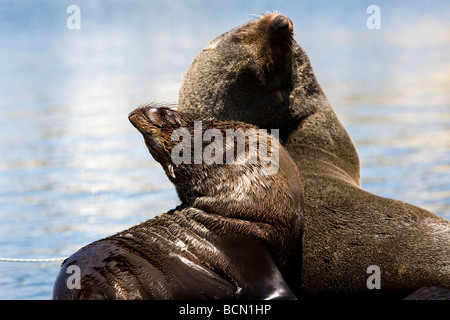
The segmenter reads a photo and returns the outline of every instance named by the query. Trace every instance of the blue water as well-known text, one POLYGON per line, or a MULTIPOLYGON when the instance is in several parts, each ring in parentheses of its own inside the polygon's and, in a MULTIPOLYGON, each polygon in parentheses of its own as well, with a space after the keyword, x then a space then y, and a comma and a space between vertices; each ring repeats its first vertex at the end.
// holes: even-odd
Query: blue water
MULTIPOLYGON (((174 207, 179 201, 173 187, 158 164, 149 155, 139 134, 128 121, 127 114, 140 104, 149 101, 175 102, 183 74, 194 57, 209 41, 224 31, 253 19, 251 15, 276 10, 289 16, 294 23, 296 39, 308 52, 321 85, 356 144, 361 158, 363 187, 376 194, 414 203, 450 220, 450 1, 376 1, 381 10, 381 30, 369 30, 366 26, 368 1, 296 1, 65 1, 0 1, 0 257, 23 258, 47 258, 68 256, 83 245, 136 224, 174 207), (77 4, 81 11, 81 29, 69 30, 66 26, 67 6, 77 4)), ((50 299, 59 263, 22 263, 0 262, 0 299, 50 299)))

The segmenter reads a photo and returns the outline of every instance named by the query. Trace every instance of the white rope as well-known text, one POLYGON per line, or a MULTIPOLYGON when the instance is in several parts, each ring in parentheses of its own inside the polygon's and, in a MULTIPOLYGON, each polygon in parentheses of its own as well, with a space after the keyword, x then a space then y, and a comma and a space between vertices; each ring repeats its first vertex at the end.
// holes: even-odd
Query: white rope
POLYGON ((0 263, 1 261, 6 262, 17 262, 30 263, 49 262, 58 262, 62 261, 66 259, 65 257, 60 257, 56 258, 52 258, 34 259, 26 259, 8 258, 0 258, 0 263))

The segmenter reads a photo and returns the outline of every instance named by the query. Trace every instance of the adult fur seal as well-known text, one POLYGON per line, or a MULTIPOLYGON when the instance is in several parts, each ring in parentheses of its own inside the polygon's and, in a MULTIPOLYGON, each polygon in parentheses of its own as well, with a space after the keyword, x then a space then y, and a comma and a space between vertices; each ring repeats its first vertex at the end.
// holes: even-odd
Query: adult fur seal
POLYGON ((293 39, 293 26, 290 19, 280 14, 272 13, 223 34, 212 41, 194 60, 185 75, 179 94, 179 110, 199 118, 212 117, 221 120, 235 120, 253 124, 261 128, 279 128, 282 143, 301 170, 305 191, 305 225, 303 241, 303 266, 301 287, 304 294, 379 294, 383 297, 392 296, 402 297, 424 286, 435 286, 450 288, 450 222, 424 209, 399 201, 384 198, 360 189, 360 167, 357 151, 348 133, 337 117, 315 77, 308 55, 293 39), (367 280, 372 274, 367 271, 372 264, 380 268, 381 289, 368 290, 367 280))
MULTIPOLYGON (((198 126, 191 118, 168 108, 150 105, 134 110, 129 116, 131 123, 140 131, 151 154, 161 164, 170 180, 175 184, 182 205, 173 210, 117 234, 95 242, 83 248, 64 261, 54 286, 53 299, 296 299, 286 282, 299 282, 297 270, 301 262, 296 256, 301 247, 301 238, 303 223, 303 188, 298 170, 289 155, 276 139, 250 125, 236 122, 206 121, 201 122, 200 140, 193 141, 205 144, 207 129, 214 129, 216 143, 221 139, 217 134, 228 134, 228 130, 234 131, 236 137, 248 140, 255 137, 259 147, 263 145, 270 151, 266 153, 259 152, 257 161, 243 161, 232 164, 225 162, 227 151, 236 149, 234 144, 223 144, 214 154, 224 151, 223 165, 219 161, 207 163, 197 162, 196 147, 190 149, 192 140, 184 135, 180 143, 172 142, 174 133, 187 133, 196 139, 198 126), (68 279, 72 274, 71 265, 80 268, 80 287, 71 289, 67 284, 68 279), (277 171, 268 172, 265 163, 269 156, 278 155, 277 171), (182 153, 188 154, 188 162, 174 161, 172 153, 181 144, 182 153)), ((234 154, 236 161, 250 155, 250 142, 243 152, 234 154)))

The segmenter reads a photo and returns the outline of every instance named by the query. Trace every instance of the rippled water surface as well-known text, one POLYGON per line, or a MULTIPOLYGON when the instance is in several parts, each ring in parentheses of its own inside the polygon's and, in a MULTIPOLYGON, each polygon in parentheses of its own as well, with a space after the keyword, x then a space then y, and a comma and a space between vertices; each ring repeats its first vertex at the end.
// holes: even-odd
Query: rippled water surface
MULTIPOLYGON (((174 207, 179 201, 173 187, 158 164, 149 155, 139 134, 128 121, 127 114, 140 104, 149 101, 175 102, 183 74, 194 57, 207 43, 222 32, 253 19, 252 15, 276 9, 290 17, 294 24, 296 40, 309 52, 318 79, 339 116, 355 141, 361 158, 363 187, 376 194, 414 203, 450 220, 450 3, 446 1, 378 1, 381 11, 381 30, 368 30, 366 24, 368 3, 347 0, 344 5, 331 1, 214 1, 94 1, 1 1, 0 6, 0 257, 21 258, 50 258, 67 256, 86 244, 136 224, 174 207), (67 6, 77 4, 81 10, 81 30, 70 30, 66 28, 67 6)), ((26 263, 0 262, 0 299, 49 299, 59 263, 26 263)))

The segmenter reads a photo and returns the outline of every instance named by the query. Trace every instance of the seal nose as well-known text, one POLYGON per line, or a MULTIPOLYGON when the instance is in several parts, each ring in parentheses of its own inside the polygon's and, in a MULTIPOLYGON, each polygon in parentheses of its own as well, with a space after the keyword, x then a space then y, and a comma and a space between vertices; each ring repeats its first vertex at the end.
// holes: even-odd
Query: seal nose
POLYGON ((155 120, 155 114, 156 108, 154 108, 147 106, 143 106, 145 107, 140 107, 136 109, 129 113, 128 118, 132 123, 136 123, 139 121, 136 119, 142 119, 143 117, 147 119, 147 121, 153 122, 157 122, 155 120))
POLYGON ((280 14, 276 16, 275 17, 272 21, 272 25, 275 31, 282 30, 289 28, 290 22, 288 18, 280 14))
POLYGON ((272 45, 278 45, 289 46, 293 38, 293 25, 291 21, 288 17, 278 13, 273 13, 271 14, 265 15, 261 21, 262 24, 266 26, 267 30, 267 36, 270 38, 272 45))
POLYGON ((136 109, 129 113, 128 117, 130 120, 133 116, 137 115, 144 116, 151 122, 157 122, 158 120, 158 107, 148 106, 144 106, 136 109))
POLYGON ((129 119, 136 114, 136 110, 133 110, 133 111, 129 113, 128 117, 129 119))
POLYGON ((134 116, 136 116, 142 120, 143 118, 147 122, 160 127, 165 126, 181 126, 182 124, 177 113, 167 107, 155 105, 148 105, 136 109, 129 114, 128 117, 131 122, 135 122, 138 120, 133 120, 134 116))

